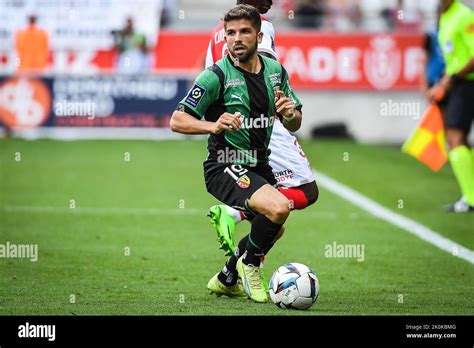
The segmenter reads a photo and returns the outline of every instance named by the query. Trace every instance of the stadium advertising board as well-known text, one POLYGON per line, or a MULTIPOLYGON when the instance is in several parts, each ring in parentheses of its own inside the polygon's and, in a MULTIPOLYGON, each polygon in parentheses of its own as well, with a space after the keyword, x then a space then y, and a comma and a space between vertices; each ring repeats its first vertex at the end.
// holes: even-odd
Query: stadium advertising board
MULTIPOLYGON (((277 46, 276 48, 279 58, 289 73, 294 88, 315 89, 379 90, 413 90, 419 87, 419 69, 422 39, 421 35, 385 34, 355 34, 351 35, 315 33, 283 33, 276 37, 277 46)), ((199 69, 203 64, 209 38, 208 34, 162 32, 159 43, 156 49, 156 70, 190 70, 199 69), (187 54, 184 55, 176 51, 185 46, 187 54)))
POLYGON ((112 76, 63 76, 39 78, 35 77, 0 77, 0 122, 11 128, 26 129, 43 126, 76 127, 167 127, 170 117, 182 95, 186 93, 188 85, 186 80, 181 80, 150 75, 135 76, 121 75, 112 76))

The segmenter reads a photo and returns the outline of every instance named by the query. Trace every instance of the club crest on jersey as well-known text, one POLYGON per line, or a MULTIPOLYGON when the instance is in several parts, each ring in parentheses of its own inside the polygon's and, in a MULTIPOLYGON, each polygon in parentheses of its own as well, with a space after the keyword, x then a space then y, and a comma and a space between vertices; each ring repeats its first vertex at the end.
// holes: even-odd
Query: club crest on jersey
POLYGON ((243 189, 247 189, 250 185, 250 178, 246 175, 245 175, 240 178, 239 179, 237 183, 239 187, 243 189))
POLYGON ((204 95, 205 95, 206 89, 195 83, 194 85, 189 92, 186 98, 185 102, 189 104, 194 107, 196 107, 200 102, 204 95))
POLYGON ((445 44, 445 48, 446 52, 450 53, 453 52, 454 48, 454 45, 452 41, 451 40, 447 40, 445 44))
POLYGON ((273 87, 276 85, 282 84, 281 83, 281 73, 274 73, 269 75, 269 79, 273 87))

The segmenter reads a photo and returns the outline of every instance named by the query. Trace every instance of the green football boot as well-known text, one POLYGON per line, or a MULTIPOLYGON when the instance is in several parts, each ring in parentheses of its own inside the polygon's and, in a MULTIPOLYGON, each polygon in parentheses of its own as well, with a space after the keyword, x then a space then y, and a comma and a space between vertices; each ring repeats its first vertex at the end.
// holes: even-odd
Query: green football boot
POLYGON ((261 269, 259 266, 255 266, 250 264, 246 266, 243 262, 243 257, 240 257, 237 262, 237 271, 242 282, 243 289, 249 298, 257 302, 264 303, 269 301, 269 297, 265 289, 265 286, 262 280, 261 269))
POLYGON ((229 256, 233 254, 236 248, 234 244, 233 237, 235 229, 235 222, 231 215, 227 211, 224 205, 216 205, 211 207, 207 215, 210 219, 211 223, 215 228, 217 233, 218 240, 220 244, 220 249, 224 250, 226 256, 229 256))
POLYGON ((269 292, 269 283, 267 279, 264 274, 263 269, 264 267, 263 263, 263 259, 261 262, 260 268, 262 281, 264 288, 264 289, 268 296, 269 292))
POLYGON ((211 295, 213 293, 219 297, 224 295, 231 298, 239 298, 246 297, 246 295, 239 283, 229 287, 225 286, 218 278, 218 272, 210 280, 207 285, 207 287, 210 291, 211 295))

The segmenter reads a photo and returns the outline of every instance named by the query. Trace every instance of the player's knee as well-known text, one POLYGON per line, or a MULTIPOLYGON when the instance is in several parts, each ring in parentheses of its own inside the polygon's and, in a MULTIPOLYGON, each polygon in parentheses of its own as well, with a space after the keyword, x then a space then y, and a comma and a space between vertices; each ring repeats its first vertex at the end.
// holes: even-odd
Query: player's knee
POLYGON ((289 215, 290 211, 290 203, 288 199, 285 198, 274 202, 273 201, 268 218, 275 223, 281 223, 285 222, 289 215))
POLYGON ((305 189, 305 194, 308 202, 307 206, 314 204, 317 200, 319 196, 319 190, 317 185, 315 181, 314 181, 310 183, 309 183, 306 190, 305 189))
POLYGON ((453 149, 459 146, 466 145, 467 141, 466 136, 461 130, 455 129, 448 129, 446 133, 446 141, 450 149, 453 149))

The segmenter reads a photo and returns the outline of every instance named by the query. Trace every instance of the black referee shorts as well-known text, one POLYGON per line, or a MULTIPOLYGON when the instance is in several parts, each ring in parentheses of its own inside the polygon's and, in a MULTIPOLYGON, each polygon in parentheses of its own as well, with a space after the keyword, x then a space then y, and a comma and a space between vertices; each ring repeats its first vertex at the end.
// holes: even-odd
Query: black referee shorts
POLYGON ((248 201, 253 194, 264 185, 269 184, 275 187, 276 183, 272 169, 268 164, 254 167, 249 167, 238 165, 215 162, 217 161, 210 159, 204 162, 204 174, 207 191, 217 199, 225 204, 243 212, 250 218, 255 214, 248 206, 248 201))
POLYGON ((467 134, 469 133, 474 117, 474 80, 461 80, 454 83, 450 92, 449 93, 447 101, 446 109, 445 129, 453 128, 462 130, 467 134))

